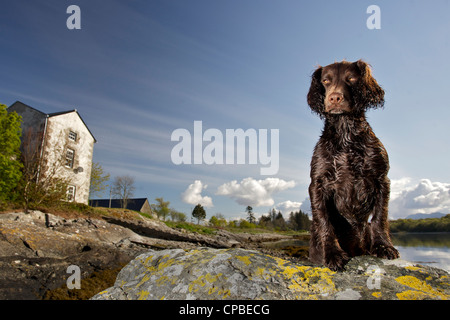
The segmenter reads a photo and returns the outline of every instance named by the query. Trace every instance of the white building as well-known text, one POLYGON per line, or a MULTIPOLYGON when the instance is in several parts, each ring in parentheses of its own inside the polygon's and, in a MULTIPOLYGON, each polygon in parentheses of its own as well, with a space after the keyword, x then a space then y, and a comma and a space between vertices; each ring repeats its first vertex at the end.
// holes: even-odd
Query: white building
MULTIPOLYGON (((67 200, 81 203, 88 204, 89 195, 90 179, 92 164, 94 144, 96 140, 77 111, 73 110, 47 114, 33 108, 21 102, 17 101, 8 108, 9 112, 17 112, 22 118, 22 152, 35 153, 42 161, 38 170, 54 170, 56 175, 60 177, 68 178, 70 182, 67 193, 67 200)), ((45 172, 40 172, 41 176, 45 175, 45 172)))

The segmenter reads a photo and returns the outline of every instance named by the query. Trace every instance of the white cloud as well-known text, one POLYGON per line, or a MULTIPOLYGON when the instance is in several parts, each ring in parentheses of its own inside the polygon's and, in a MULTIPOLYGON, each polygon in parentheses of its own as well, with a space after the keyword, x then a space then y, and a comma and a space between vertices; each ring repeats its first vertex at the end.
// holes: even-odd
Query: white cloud
POLYGON ((413 189, 413 184, 412 179, 408 177, 406 177, 399 179, 395 180, 391 180, 391 185, 390 190, 391 188, 390 199, 391 201, 401 196, 404 191, 409 191, 413 189))
POLYGON ((216 195, 224 195, 229 197, 235 199, 238 204, 246 206, 250 205, 254 207, 263 206, 273 206, 274 202, 272 194, 294 187, 296 182, 292 181, 287 181, 277 178, 267 178, 263 180, 256 180, 250 177, 242 180, 240 183, 235 180, 224 184, 218 187, 216 195))
MULTIPOLYGON (((399 179, 391 180, 391 190, 389 208, 389 219, 395 219, 404 218, 409 215, 419 213, 423 213, 428 214, 436 212, 446 213, 450 213, 450 183, 434 182, 428 179, 416 180, 406 177, 399 179)), ((311 212, 309 196, 301 204, 300 209, 304 212, 309 213, 311 212)))
POLYGON ((288 214, 291 212, 295 212, 299 210, 302 204, 302 202, 294 202, 289 200, 277 204, 275 208, 283 213, 287 213, 288 214))
POLYGON ((450 212, 450 183, 433 182, 428 179, 423 179, 418 182, 414 182, 409 177, 391 181, 391 198, 389 206, 390 210, 390 218, 402 218, 414 213, 423 213, 427 214, 435 212, 439 212, 446 213, 450 212))
POLYGON ((213 207, 213 203, 211 197, 201 195, 202 190, 207 188, 207 185, 203 186, 202 182, 199 180, 195 180, 194 184, 190 184, 188 188, 181 194, 183 202, 194 205, 200 204, 205 207, 213 207))

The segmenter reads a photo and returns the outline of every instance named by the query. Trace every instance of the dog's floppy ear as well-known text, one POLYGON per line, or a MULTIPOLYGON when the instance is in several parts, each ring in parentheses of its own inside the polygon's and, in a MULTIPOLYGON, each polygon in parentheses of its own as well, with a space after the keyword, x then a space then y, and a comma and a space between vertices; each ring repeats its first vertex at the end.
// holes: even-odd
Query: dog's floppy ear
POLYGON ((307 101, 312 111, 318 114, 322 117, 323 116, 324 108, 325 89, 322 84, 321 80, 322 72, 322 67, 319 66, 312 75, 311 80, 311 85, 307 97, 307 101))
POLYGON ((373 77, 370 66, 362 60, 359 60, 355 62, 361 73, 361 77, 362 81, 359 90, 360 97, 358 98, 362 101, 359 101, 360 107, 366 110, 370 108, 378 108, 384 106, 384 91, 373 77))

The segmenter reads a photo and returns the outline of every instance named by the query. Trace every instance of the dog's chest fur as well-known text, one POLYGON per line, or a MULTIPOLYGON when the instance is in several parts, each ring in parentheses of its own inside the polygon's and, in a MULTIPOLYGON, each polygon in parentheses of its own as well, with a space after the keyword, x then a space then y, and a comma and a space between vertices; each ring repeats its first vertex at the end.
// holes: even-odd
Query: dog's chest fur
POLYGON ((311 176, 318 181, 325 197, 332 201, 338 212, 349 220, 354 220, 358 215, 358 221, 363 216, 368 218, 373 208, 373 195, 380 190, 377 182, 380 176, 386 175, 388 166, 387 161, 384 157, 385 151, 378 139, 374 135, 366 121, 350 122, 341 117, 342 121, 338 123, 326 123, 323 134, 316 147, 313 159, 311 176))

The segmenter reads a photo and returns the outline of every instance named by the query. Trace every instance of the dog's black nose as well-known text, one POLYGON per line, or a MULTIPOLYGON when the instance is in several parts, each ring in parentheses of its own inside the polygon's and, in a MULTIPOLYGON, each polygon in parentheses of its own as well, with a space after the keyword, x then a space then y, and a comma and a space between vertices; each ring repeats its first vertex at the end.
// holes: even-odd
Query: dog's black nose
POLYGON ((331 104, 339 104, 343 102, 344 101, 344 97, 342 93, 335 92, 331 94, 330 94, 328 98, 328 99, 331 104))

